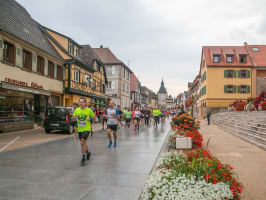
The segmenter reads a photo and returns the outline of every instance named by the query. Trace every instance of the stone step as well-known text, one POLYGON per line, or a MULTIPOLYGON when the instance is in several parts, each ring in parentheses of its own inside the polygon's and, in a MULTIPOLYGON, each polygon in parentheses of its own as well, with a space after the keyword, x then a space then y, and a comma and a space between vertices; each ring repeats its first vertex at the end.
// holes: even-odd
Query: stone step
POLYGON ((243 130, 239 130, 239 129, 237 130, 234 128, 224 125, 222 125, 219 123, 220 124, 216 124, 216 125, 225 130, 229 131, 230 133, 234 133, 234 135, 241 135, 244 139, 245 137, 248 138, 249 140, 256 141, 254 142, 259 143, 266 146, 266 138, 255 135, 243 130))
POLYGON ((250 138, 246 136, 244 136, 240 134, 238 134, 233 131, 227 129, 221 126, 218 126, 225 131, 234 135, 250 143, 251 144, 255 145, 264 150, 266 150, 266 145, 258 142, 257 141, 250 138))

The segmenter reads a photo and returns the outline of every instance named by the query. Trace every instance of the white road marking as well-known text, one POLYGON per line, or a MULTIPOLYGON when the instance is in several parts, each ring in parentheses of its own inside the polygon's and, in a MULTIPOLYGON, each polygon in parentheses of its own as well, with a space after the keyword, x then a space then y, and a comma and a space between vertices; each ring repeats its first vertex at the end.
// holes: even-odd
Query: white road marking
POLYGON ((1 149, 0 148, 0 152, 1 152, 5 149, 12 144, 18 139, 21 137, 19 136, 17 136, 17 137, 5 146, 1 149))
MULTIPOLYGON (((64 139, 66 138, 56 138, 54 139, 39 140, 31 140, 25 141, 15 142, 15 144, 26 143, 31 143, 38 142, 36 143, 40 142, 51 141, 57 140, 64 139)), ((0 143, 1 144, 8 144, 6 143, 0 143)))

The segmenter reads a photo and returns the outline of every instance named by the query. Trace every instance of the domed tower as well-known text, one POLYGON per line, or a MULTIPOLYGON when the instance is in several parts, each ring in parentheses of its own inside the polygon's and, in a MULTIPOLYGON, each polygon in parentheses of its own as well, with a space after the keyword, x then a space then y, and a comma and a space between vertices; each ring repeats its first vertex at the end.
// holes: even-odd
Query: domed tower
POLYGON ((165 89, 163 78, 161 84, 161 85, 159 90, 157 94, 158 96, 158 105, 161 106, 166 106, 166 100, 168 96, 167 94, 166 87, 165 89))

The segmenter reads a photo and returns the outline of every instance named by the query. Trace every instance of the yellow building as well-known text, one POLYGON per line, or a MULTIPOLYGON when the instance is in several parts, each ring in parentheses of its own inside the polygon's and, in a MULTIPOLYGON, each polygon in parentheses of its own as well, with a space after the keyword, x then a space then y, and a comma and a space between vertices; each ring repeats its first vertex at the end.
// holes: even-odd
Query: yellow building
POLYGON ((105 86, 107 83, 106 75, 104 65, 100 59, 96 56, 92 49, 89 45, 80 45, 76 42, 70 38, 62 34, 48 28, 42 27, 47 37, 61 56, 65 59, 66 63, 65 67, 64 84, 64 106, 71 106, 74 102, 78 102, 80 97, 85 97, 88 103, 95 107, 98 106, 105 106, 105 86))
POLYGON ((223 109, 227 111, 228 106, 236 100, 245 100, 251 96, 252 84, 252 76, 251 76, 253 65, 251 58, 245 46, 204 46, 202 50, 200 73, 201 80, 200 83, 200 110, 201 116, 205 117, 208 109, 213 112, 217 112, 223 109))

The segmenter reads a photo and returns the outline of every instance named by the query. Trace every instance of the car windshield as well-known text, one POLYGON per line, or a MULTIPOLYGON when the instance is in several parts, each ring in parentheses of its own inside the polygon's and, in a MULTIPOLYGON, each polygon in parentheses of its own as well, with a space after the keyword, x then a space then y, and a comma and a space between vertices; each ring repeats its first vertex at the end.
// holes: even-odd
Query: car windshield
POLYGON ((47 116, 56 115, 56 116, 60 116, 65 115, 66 111, 66 109, 62 108, 48 108, 47 112, 47 116))

